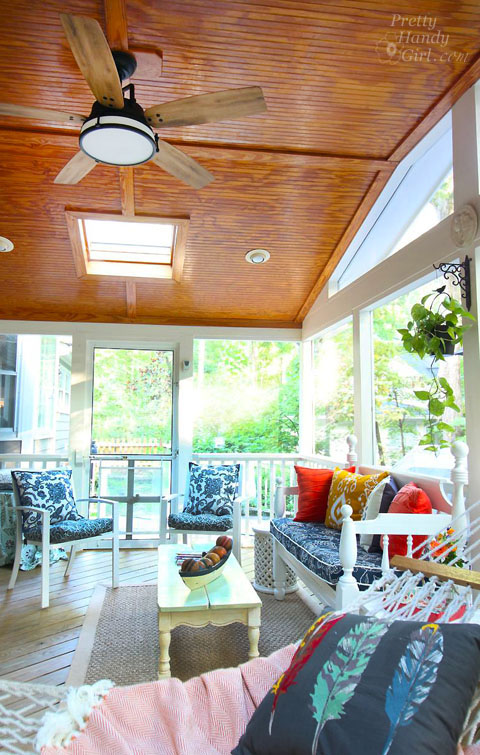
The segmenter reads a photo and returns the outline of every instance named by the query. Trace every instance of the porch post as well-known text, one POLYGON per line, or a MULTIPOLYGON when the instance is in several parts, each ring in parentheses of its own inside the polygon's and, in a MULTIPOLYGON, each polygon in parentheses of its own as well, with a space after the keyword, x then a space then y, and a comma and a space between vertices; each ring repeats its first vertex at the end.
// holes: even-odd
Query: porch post
MULTIPOLYGON (((472 259, 470 264, 472 304, 471 311, 477 320, 466 333, 464 339, 464 367, 467 443, 469 447, 468 468, 469 487, 468 504, 474 504, 480 497, 480 431, 480 402, 478 398, 478 389, 480 378, 480 347, 479 326, 480 314, 479 303, 480 281, 480 246, 459 251, 459 256, 463 257, 467 253, 472 259)), ((454 204, 457 211, 466 204, 476 202, 478 198, 480 186, 480 147, 480 90, 478 83, 470 88, 454 106, 452 113, 453 139, 454 204)))
POLYGON ((69 455, 76 495, 79 499, 88 497, 88 461, 90 436, 88 387, 92 387, 87 374, 87 345, 85 333, 74 333, 72 337, 71 399, 69 455))
POLYGON ((374 407, 372 314, 369 310, 353 309, 353 366, 354 416, 354 423, 353 430, 358 442, 358 447, 357 451, 360 464, 369 465, 374 464, 375 460, 374 431, 375 414, 374 407))
POLYGON ((299 446, 298 450, 300 455, 310 455, 315 452, 314 425, 313 382, 314 378, 313 369, 313 341, 305 341, 300 344, 300 373, 299 396, 299 446))
POLYGON ((193 399, 193 335, 183 335, 179 340, 178 359, 175 380, 178 384, 178 398, 177 431, 174 435, 178 436, 178 455, 173 464, 172 473, 172 492, 183 493, 186 485, 186 477, 189 463, 192 456, 193 434, 193 416, 194 412, 193 399), (184 369, 185 360, 189 362, 189 367, 184 369))

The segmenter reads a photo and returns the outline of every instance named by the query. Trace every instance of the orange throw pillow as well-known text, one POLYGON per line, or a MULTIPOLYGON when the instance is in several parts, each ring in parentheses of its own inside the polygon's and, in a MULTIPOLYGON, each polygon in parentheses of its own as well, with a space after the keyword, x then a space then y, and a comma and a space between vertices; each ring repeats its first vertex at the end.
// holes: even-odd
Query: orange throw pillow
MULTIPOLYGON (((302 522, 325 522, 329 492, 333 476, 335 470, 295 466, 299 491, 297 512, 293 521, 302 522)), ((354 472, 355 467, 352 467, 347 471, 354 472)))
MULTIPOLYGON (((427 494, 412 481, 401 488, 389 506, 388 513, 397 513, 428 514, 432 514, 432 504, 427 494)), ((390 535, 388 545, 389 559, 396 555, 407 556, 407 536, 399 535, 390 535)), ((413 541, 412 546, 413 550, 423 542, 427 536, 418 535, 413 537, 413 541)), ((418 551, 413 557, 419 558, 421 554, 418 551)))

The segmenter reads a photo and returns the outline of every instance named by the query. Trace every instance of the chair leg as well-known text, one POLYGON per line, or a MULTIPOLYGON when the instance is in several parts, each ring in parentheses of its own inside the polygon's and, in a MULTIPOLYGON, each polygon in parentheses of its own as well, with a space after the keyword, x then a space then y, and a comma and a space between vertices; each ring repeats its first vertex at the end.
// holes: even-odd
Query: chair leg
POLYGON ((14 587, 18 574, 21 561, 22 545, 22 541, 21 532, 19 533, 17 532, 14 561, 10 578, 8 584, 7 589, 11 591, 14 587))
POLYGON ((239 564, 241 565, 242 558, 241 555, 241 542, 240 538, 237 538, 233 540, 233 553, 239 564))
POLYGON ((116 589, 119 585, 119 518, 118 503, 113 505, 113 526, 112 549, 112 587, 116 589))
POLYGON ((184 545, 188 545, 188 536, 187 534, 183 534, 182 537, 183 543, 184 545))
POLYGON ((42 553, 41 576, 41 608, 49 608, 49 584, 50 562, 50 544, 49 531, 47 537, 45 532, 43 532, 42 543, 42 553))
POLYGON ((66 577, 70 575, 73 564, 77 550, 77 546, 74 544, 72 544, 64 576, 66 576, 66 577))

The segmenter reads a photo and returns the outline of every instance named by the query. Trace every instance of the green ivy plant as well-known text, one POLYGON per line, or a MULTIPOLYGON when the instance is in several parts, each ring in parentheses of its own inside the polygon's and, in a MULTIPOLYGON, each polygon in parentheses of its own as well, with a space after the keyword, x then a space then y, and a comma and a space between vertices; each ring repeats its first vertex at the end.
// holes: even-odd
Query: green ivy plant
POLYGON ((412 307, 410 320, 405 328, 398 329, 404 349, 409 353, 415 353, 422 359, 431 357, 430 371, 431 377, 428 390, 415 390, 415 395, 419 400, 427 402, 428 417, 426 434, 420 441, 420 445, 425 446, 427 450, 437 453, 440 449, 449 447, 450 443, 444 433, 454 433, 454 427, 442 420, 446 408, 461 412, 455 401, 454 391, 445 377, 437 377, 437 363, 445 360, 445 353, 453 354, 456 346, 462 344, 465 331, 470 327, 471 323, 463 324, 463 318, 475 319, 458 301, 445 292, 446 286, 442 286, 424 297, 412 307))

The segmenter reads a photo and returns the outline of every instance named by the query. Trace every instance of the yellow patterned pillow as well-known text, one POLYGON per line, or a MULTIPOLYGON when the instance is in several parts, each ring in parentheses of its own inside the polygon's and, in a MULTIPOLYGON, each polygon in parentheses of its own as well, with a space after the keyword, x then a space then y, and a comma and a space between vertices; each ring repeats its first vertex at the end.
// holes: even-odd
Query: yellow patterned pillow
POLYGON ((327 527, 340 530, 342 525, 342 518, 341 509, 344 504, 349 504, 353 510, 352 520, 361 520, 363 512, 370 494, 380 481, 389 475, 388 471, 370 475, 361 475, 336 468, 333 477, 329 493, 325 523, 327 527))

